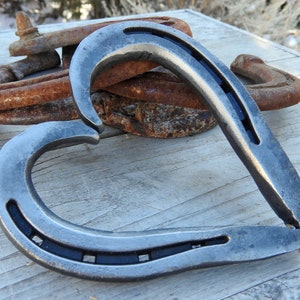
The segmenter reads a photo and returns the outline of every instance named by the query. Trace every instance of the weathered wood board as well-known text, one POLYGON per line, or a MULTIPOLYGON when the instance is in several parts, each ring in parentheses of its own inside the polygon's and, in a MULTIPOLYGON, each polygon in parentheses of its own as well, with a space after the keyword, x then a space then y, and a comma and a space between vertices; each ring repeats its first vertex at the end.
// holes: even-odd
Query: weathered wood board
MULTIPOLYGON (((179 139, 163 140, 137 137, 127 134, 110 134, 104 137, 97 146, 81 145, 49 152, 41 157, 34 168, 33 180, 38 192, 49 208, 59 216, 74 223, 95 228, 120 231, 193 226, 208 228, 229 225, 282 225, 259 192, 251 177, 230 146, 220 129, 216 127, 206 133, 179 139)), ((97 282, 68 277, 46 269, 32 262, 17 250, 0 230, 0 299, 188 299, 267 299, 300 299, 300 254, 296 252, 261 261, 190 271, 146 281, 125 283, 97 282)), ((240 53, 256 54, 270 64, 300 76, 300 54, 190 10, 167 11, 159 14, 182 18, 191 26, 194 36, 198 40, 227 65, 240 53)), ((284 109, 263 113, 270 127, 289 156, 296 168, 300 173, 300 105, 284 109)), ((25 128, 25 126, 8 126, 0 125, 0 146, 25 128)), ((7 44, 16 39, 12 31, 2 31, 0 35, 1 44, 7 44)), ((73 26, 77 24, 61 24, 41 27, 44 32, 73 26)), ((8 57, 7 48, 1 46, 0 53, 1 64, 16 59, 8 57)))

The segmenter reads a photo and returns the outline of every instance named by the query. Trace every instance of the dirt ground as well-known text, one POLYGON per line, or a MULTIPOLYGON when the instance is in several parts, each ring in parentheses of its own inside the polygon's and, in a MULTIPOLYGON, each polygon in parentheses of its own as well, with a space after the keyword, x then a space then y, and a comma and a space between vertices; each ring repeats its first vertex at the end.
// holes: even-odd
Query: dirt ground
POLYGON ((284 45, 288 47, 300 50, 300 0, 211 0, 176 0, 170 0, 168 1, 161 1, 162 5, 162 9, 179 8, 189 7, 207 15, 248 31, 265 38, 284 45))
POLYGON ((271 40, 299 50, 300 40, 300 33, 299 29, 300 25, 300 2, 297 0, 291 0, 287 1, 283 0, 254 0, 250 1, 244 0, 216 0, 212 1, 208 0, 204 0, 200 7, 201 12, 214 17, 228 23, 244 29, 258 35, 271 40))
MULTIPOLYGON (((99 1, 103 4, 102 10, 105 16, 121 15, 151 12, 156 11, 163 11, 173 9, 190 8, 225 22, 246 30, 263 37, 300 51, 300 0, 192 0, 108 0, 106 1, 99 1)), ((26 0, 26 4, 21 6, 22 10, 28 12, 33 19, 39 24, 44 23, 50 23, 67 21, 72 19, 72 15, 68 9, 65 9, 62 16, 54 16, 54 9, 57 4, 53 0, 33 1, 26 0), (45 4, 40 5, 41 2, 45 4)), ((14 19, 3 12, 3 5, 0 9, 0 29, 14 27, 14 19)), ((80 9, 80 19, 90 18, 91 5, 86 4, 90 1, 81 1, 82 5, 80 9)))

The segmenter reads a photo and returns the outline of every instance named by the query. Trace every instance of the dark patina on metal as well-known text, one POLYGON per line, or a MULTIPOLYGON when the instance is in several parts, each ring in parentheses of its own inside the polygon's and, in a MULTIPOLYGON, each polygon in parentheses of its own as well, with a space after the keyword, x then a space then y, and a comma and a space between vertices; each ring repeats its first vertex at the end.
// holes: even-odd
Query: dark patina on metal
POLYGON ((266 124, 257 106, 245 88, 228 68, 192 38, 164 26, 146 22, 127 22, 123 24, 115 24, 93 33, 80 44, 73 57, 70 69, 70 80, 74 99, 82 121, 45 122, 28 128, 25 132, 9 141, 0 151, 0 219, 3 230, 17 247, 32 259, 54 270, 85 278, 101 280, 131 280, 152 277, 193 268, 213 266, 265 258, 300 249, 300 211, 298 203, 300 192, 300 177, 266 124), (33 165, 43 152, 65 145, 79 143, 99 143, 99 134, 103 129, 102 121, 93 106, 90 96, 91 74, 93 79, 111 64, 132 59, 137 57, 150 60, 163 65, 171 70, 192 88, 197 95, 201 96, 214 115, 226 137, 241 160, 245 164, 263 195, 277 215, 287 224, 298 229, 275 226, 237 226, 205 231, 195 228, 175 228, 175 229, 117 233, 91 229, 71 224, 53 214, 44 204, 34 189, 30 175, 33 165), (100 52, 95 50, 100 45, 111 45, 100 52), (82 69, 78 73, 78 65, 82 69))

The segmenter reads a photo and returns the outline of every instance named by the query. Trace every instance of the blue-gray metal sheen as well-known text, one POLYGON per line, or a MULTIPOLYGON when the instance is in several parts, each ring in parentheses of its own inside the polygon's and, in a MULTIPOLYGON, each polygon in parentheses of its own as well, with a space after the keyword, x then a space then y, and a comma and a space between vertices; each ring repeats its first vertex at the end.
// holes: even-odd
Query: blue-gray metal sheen
POLYGON ((70 69, 70 79, 74 98, 83 119, 89 125, 95 128, 101 128, 101 122, 89 99, 91 82, 95 75, 120 62, 132 59, 149 60, 157 62, 171 70, 192 87, 205 100, 207 105, 214 114, 222 130, 236 152, 251 174, 260 190, 273 209, 284 222, 299 227, 300 215, 300 179, 298 174, 264 120, 257 106, 243 85, 227 67, 200 44, 190 37, 174 29, 148 22, 128 22, 107 27, 95 32, 82 41, 73 57, 70 69))
POLYGON ((0 152, 0 222, 4 231, 13 243, 30 258, 52 269, 72 275, 96 280, 129 280, 152 277, 168 273, 189 269, 265 258, 300 249, 300 230, 283 227, 269 226, 237 226, 205 231, 195 228, 175 228, 175 229, 117 233, 91 229, 72 224, 62 219, 49 210, 36 192, 31 179, 31 170, 36 160, 45 152, 55 148, 78 143, 98 143, 102 124, 90 101, 90 87, 94 77, 112 65, 130 59, 153 60, 169 68, 194 88, 196 92, 206 99, 207 104, 214 113, 225 135, 253 177, 264 196, 274 210, 283 221, 299 229, 300 211, 298 201, 300 193, 300 182, 298 174, 265 123, 256 105, 243 86, 230 71, 230 70, 193 39, 168 27, 151 23, 134 21, 111 25, 95 32, 82 41, 73 57, 70 69, 70 77, 74 99, 84 121, 52 122, 43 123, 31 127, 4 145, 0 152))

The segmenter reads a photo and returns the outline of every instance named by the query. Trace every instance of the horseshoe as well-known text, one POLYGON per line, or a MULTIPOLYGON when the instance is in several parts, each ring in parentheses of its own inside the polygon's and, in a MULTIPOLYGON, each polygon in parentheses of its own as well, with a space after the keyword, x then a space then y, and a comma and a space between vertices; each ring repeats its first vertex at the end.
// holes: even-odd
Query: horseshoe
POLYGON ((237 226, 205 231, 194 228, 179 228, 175 229, 117 233, 91 229, 72 224, 58 217, 47 208, 33 186, 31 178, 31 171, 35 162, 41 154, 55 148, 77 143, 98 143, 99 134, 103 129, 102 122, 92 105, 90 97, 90 87, 95 77, 112 65, 135 58, 156 62, 171 70, 185 81, 202 97, 215 116, 222 130, 235 151, 250 172, 260 190, 272 208, 284 222, 296 228, 300 227, 300 208, 297 202, 300 194, 300 179, 295 169, 266 124, 255 103, 243 86, 230 70, 196 41, 173 29, 147 22, 129 22, 114 24, 93 33, 81 42, 72 59, 70 70, 70 79, 73 95, 82 120, 47 122, 30 127, 23 133, 9 141, 0 151, 0 223, 5 233, 18 248, 31 258, 49 268, 71 275, 100 280, 131 280, 141 278, 147 278, 198 267, 205 267, 264 258, 288 252, 300 248, 300 231, 278 226, 237 226), (100 43, 103 51, 97 51, 100 43))

